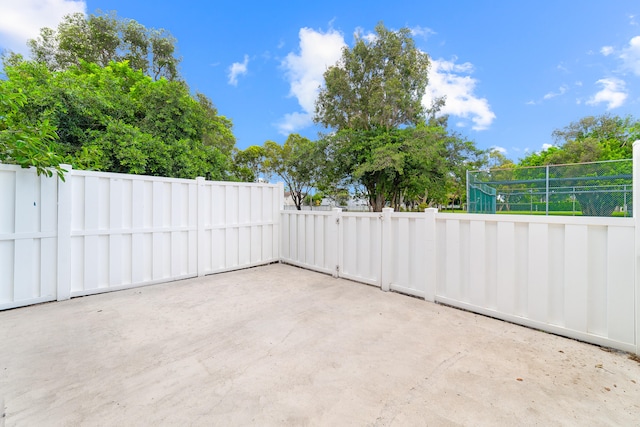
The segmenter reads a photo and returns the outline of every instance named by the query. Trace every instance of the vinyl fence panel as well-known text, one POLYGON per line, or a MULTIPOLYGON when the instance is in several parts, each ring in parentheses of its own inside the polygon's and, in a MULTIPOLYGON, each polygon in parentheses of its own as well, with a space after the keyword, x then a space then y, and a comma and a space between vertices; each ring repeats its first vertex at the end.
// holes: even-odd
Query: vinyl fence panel
POLYGON ((0 165, 0 309, 12 308, 56 299, 57 223, 57 177, 38 176, 34 170, 8 165, 0 165))
POLYGON ((176 280, 279 261, 279 212, 282 205, 282 185, 216 182, 82 171, 69 168, 64 181, 56 177, 37 176, 35 170, 0 164, 0 309, 4 309, 42 302, 176 280))
POLYGON ((281 261, 312 270, 337 275, 339 244, 338 238, 339 220, 339 212, 313 211, 301 211, 285 210, 280 213, 282 218, 281 253, 281 261))
POLYGON ((497 215, 465 215, 437 214, 437 248, 439 264, 436 297, 437 301, 591 342, 631 350, 635 348, 635 322, 634 219, 619 218, 549 217, 497 215))

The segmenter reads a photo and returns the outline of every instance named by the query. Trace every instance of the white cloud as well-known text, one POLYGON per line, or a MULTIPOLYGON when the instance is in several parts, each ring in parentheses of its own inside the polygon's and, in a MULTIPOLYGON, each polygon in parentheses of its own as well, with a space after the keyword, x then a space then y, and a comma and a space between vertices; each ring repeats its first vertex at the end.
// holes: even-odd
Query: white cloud
POLYGON ((600 53, 605 56, 608 56, 614 53, 614 48, 611 46, 604 46, 600 49, 600 53))
POLYGON ((585 103, 588 105, 597 105, 603 103, 607 103, 607 109, 610 110, 622 106, 628 96, 625 86, 625 82, 616 78, 605 78, 597 81, 597 84, 601 85, 602 89, 598 92, 585 103))
POLYGON ((474 93, 477 81, 469 75, 473 72, 473 65, 469 63, 457 64, 453 61, 440 60, 432 60, 429 76, 429 82, 422 102, 425 107, 429 109, 434 99, 442 97, 446 98, 445 106, 441 109, 440 113, 466 119, 470 118, 473 123, 472 128, 476 130, 487 130, 496 117, 491 108, 486 98, 479 98, 474 93))
POLYGON ((640 36, 636 36, 630 40, 629 45, 623 49, 620 55, 620 59, 623 61, 624 67, 640 77, 640 36))
POLYGON ((427 27, 426 27, 417 26, 410 29, 411 31, 412 36, 416 37, 420 37, 427 38, 431 35, 433 35, 437 34, 435 31, 427 27))
POLYGON ((312 123, 311 114, 306 112, 292 112, 285 115, 282 121, 278 124, 279 132, 284 135, 288 135, 308 126, 312 123))
POLYGON ((356 39, 363 39, 365 42, 370 43, 374 43, 377 39, 377 34, 374 32, 368 31, 370 32, 365 32, 363 28, 357 26, 353 34, 355 40, 356 39))
POLYGON ((569 88, 567 85, 563 85, 559 88, 558 92, 550 92, 544 95, 543 99, 546 100, 551 99, 555 97, 560 96, 567 92, 569 88))
POLYGON ((44 27, 55 28, 65 15, 75 13, 86 13, 86 1, 58 0, 0 0, 0 47, 24 54, 28 54, 27 40, 36 38, 39 34, 39 30, 44 27))
POLYGON ((228 82, 230 85, 237 86, 238 80, 238 76, 246 75, 248 71, 248 67, 249 59, 248 55, 244 55, 244 61, 241 63, 237 63, 239 62, 234 63, 229 67, 228 82))
POLYGON ((507 149, 503 147, 497 146, 492 146, 490 149, 490 151, 494 152, 498 152, 504 155, 505 154, 507 154, 507 149))
POLYGON ((290 84, 290 91, 289 95, 297 99, 302 111, 287 114, 278 125, 279 131, 285 135, 312 124, 315 102, 320 87, 324 81, 323 74, 328 67, 335 65, 341 56, 342 49, 345 45, 344 37, 338 31, 331 29, 326 32, 322 32, 307 28, 303 28, 299 31, 300 45, 299 53, 289 53, 282 62, 282 66, 285 70, 286 77, 290 84))
POLYGON ((541 150, 544 151, 546 151, 552 147, 554 146, 552 144, 544 143, 543 142, 541 150))

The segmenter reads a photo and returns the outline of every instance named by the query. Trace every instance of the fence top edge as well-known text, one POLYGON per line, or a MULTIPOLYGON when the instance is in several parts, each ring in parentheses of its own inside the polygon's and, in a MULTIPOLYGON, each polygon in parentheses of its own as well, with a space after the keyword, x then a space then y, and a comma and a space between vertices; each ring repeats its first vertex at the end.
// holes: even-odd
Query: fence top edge
POLYGON ((206 185, 213 186, 213 185, 228 186, 259 187, 278 188, 278 184, 254 183, 250 183, 231 181, 208 181, 210 180, 199 181, 196 179, 178 178, 144 175, 118 173, 80 170, 75 169, 71 172, 73 176, 122 179, 126 180, 151 181, 155 182, 157 181, 171 183, 181 183, 195 185, 201 182, 206 185))
POLYGON ((334 213, 331 211, 321 211, 301 210, 281 209, 280 212, 281 213, 293 215, 301 215, 326 216, 330 216, 334 213))

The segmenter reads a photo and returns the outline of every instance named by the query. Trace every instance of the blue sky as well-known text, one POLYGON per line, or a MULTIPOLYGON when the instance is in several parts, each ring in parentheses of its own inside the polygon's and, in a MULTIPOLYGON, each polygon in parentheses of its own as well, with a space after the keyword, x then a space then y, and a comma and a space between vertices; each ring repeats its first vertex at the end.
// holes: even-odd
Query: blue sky
POLYGON ((36 36, 41 26, 55 27, 61 16, 71 12, 117 11, 120 17, 132 18, 148 27, 168 29, 178 40, 178 54, 182 57, 181 72, 193 91, 203 92, 213 100, 220 113, 232 119, 239 149, 269 140, 283 142, 291 131, 314 139, 322 129, 312 124, 313 102, 325 69, 336 61, 343 45, 352 46, 355 31, 367 35, 380 20, 390 29, 411 28, 418 47, 432 58, 426 104, 433 96, 446 96, 450 128, 475 141, 480 149, 496 147, 514 160, 553 143, 551 132, 587 115, 611 114, 640 116, 640 3, 636 0, 597 1, 593 0, 535 1, 367 1, 279 2, 135 1, 0 0, 0 48, 26 53, 26 40, 36 36))

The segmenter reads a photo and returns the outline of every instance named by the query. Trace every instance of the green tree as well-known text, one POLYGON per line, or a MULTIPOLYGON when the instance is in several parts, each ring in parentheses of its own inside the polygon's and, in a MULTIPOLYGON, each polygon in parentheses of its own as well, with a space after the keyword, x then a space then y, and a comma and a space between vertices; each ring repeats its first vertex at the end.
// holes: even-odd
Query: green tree
POLYGON ((265 149, 261 146, 254 145, 248 147, 244 150, 234 150, 233 163, 234 173, 238 179, 244 182, 256 182, 264 171, 265 155, 265 149))
POLYGON ((412 164, 410 159, 415 159, 417 165, 426 153, 417 145, 413 148, 410 142, 421 142, 420 138, 413 137, 417 125, 424 125, 425 111, 422 105, 422 100, 428 80, 427 74, 429 63, 428 55, 416 48, 408 28, 392 31, 386 29, 382 22, 375 27, 375 37, 368 37, 358 34, 353 48, 344 48, 339 62, 324 73, 325 86, 320 92, 316 101, 314 121, 332 129, 336 132, 328 137, 323 149, 335 162, 324 168, 324 188, 338 191, 342 186, 341 181, 351 181, 350 186, 358 183, 365 187, 370 204, 374 211, 381 211, 390 196, 397 203, 400 195, 416 186, 409 183, 411 174, 405 171, 412 164), (402 126, 410 126, 413 130, 402 130, 402 126), (401 177, 405 177, 409 180, 402 181, 401 177))
POLYGON ((382 22, 375 27, 375 38, 366 38, 358 33, 353 49, 344 48, 338 64, 328 68, 324 74, 325 86, 320 92, 316 101, 314 121, 336 130, 351 129, 357 131, 394 128, 403 125, 418 124, 424 119, 424 109, 421 102, 428 82, 427 74, 429 63, 428 55, 416 48, 409 29, 405 28, 395 32, 386 29, 382 22))
POLYGON ((0 163, 17 164, 24 168, 35 167, 38 174, 53 175, 54 171, 62 178, 65 171, 60 165, 62 158, 55 150, 54 145, 57 138, 54 127, 46 118, 32 123, 27 121, 21 111, 27 99, 22 92, 10 92, 4 87, 0 85, 0 163))
MULTIPOLYGON (((553 132, 555 145, 544 151, 533 153, 520 160, 519 166, 543 166, 626 159, 632 158, 632 143, 640 137, 640 122, 631 116, 622 117, 608 114, 598 116, 588 116, 581 119, 553 132)), ((615 162, 598 165, 598 171, 593 167, 584 166, 581 172, 574 167, 552 168, 564 186, 583 187, 586 181, 577 179, 581 174, 583 178, 592 178, 588 181, 590 186, 616 184, 616 180, 597 178, 602 177, 616 177, 630 174, 630 166, 624 163, 615 162)), ((624 203, 621 195, 586 190, 575 194, 581 206, 583 215, 598 216, 610 216, 616 207, 624 203)), ((533 169, 518 169, 519 177, 529 179, 543 179, 545 171, 533 169)))
POLYGON ((229 171, 229 158, 234 142, 230 121, 217 113, 210 101, 202 95, 193 98, 184 82, 162 79, 155 81, 140 70, 133 70, 127 62, 112 62, 104 67, 84 61, 63 71, 51 71, 43 64, 32 61, 23 61, 13 65, 5 65, 6 80, 0 81, 0 88, 7 94, 22 94, 26 97, 18 109, 24 124, 34 127, 46 120, 56 129, 57 139, 51 146, 52 151, 76 167, 105 171, 191 178, 202 176, 212 179, 227 179, 229 171))
POLYGON ((345 189, 360 185, 365 187, 371 209, 380 212, 388 201, 397 210, 404 206, 410 208, 420 204, 430 205, 446 203, 450 197, 458 197, 463 193, 466 168, 480 161, 480 152, 471 141, 466 141, 455 135, 451 135, 440 126, 423 125, 396 129, 355 132, 347 129, 326 137, 323 141, 323 155, 325 159, 320 180, 320 188, 327 193, 327 188, 337 194, 345 189))
POLYGON ((280 176, 283 180, 287 189, 290 193, 296 207, 299 211, 305 198, 313 186, 317 176, 319 165, 319 151, 316 143, 297 134, 291 134, 282 146, 273 141, 267 141, 264 145, 264 168, 267 173, 272 173, 280 176))
POLYGON ((176 40, 165 29, 148 29, 134 20, 118 18, 114 12, 104 14, 86 16, 80 13, 66 15, 56 29, 42 28, 38 37, 28 41, 33 59, 44 64, 52 71, 65 70, 72 66, 80 65, 81 61, 97 64, 104 67, 113 61, 118 62, 126 60, 134 70, 139 70, 157 80, 163 77, 169 80, 178 79, 178 65, 180 61, 175 55, 176 40))

